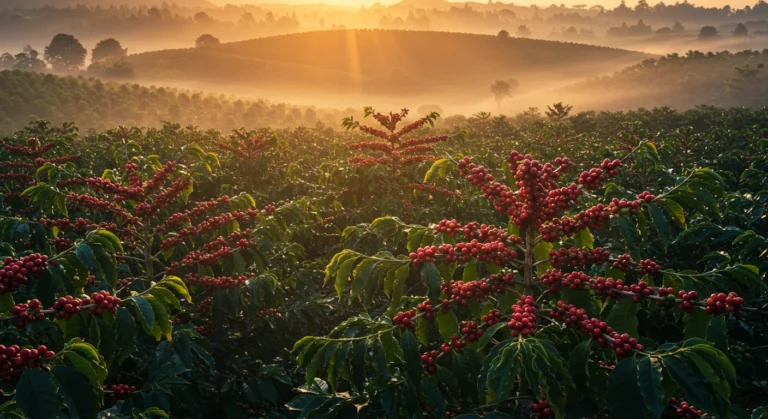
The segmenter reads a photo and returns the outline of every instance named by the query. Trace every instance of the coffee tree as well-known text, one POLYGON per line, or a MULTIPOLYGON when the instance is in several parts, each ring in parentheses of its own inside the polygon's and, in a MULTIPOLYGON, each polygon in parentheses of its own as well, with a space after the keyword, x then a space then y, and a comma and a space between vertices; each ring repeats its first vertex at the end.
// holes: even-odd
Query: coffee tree
POLYGON ((590 417, 726 417, 743 407, 730 405, 740 389, 735 369, 728 355, 728 325, 763 322, 768 313, 758 307, 760 294, 766 290, 756 267, 735 263, 701 271, 667 269, 645 255, 663 255, 674 223, 685 228, 686 208, 705 217, 717 209, 707 205, 723 194, 723 179, 708 168, 695 169, 658 193, 644 192, 602 201, 598 194, 636 152, 656 154, 653 143, 642 143, 621 159, 605 159, 599 166, 582 172, 570 183, 565 180, 573 163, 566 156, 547 163, 514 151, 506 156, 507 184, 499 182, 489 170, 468 157, 435 161, 431 172, 455 163, 461 176, 479 189, 496 212, 509 218, 507 225, 495 226, 472 221, 442 220, 430 227, 405 224, 393 217, 380 218, 364 228, 379 235, 381 250, 371 256, 352 248, 336 254, 326 268, 326 283, 333 283, 340 299, 364 305, 366 313, 345 320, 326 336, 310 336, 298 341, 293 350, 306 375, 306 393, 289 404, 304 417, 328 417, 355 410, 379 417, 590 417), (658 240, 643 240, 657 234, 658 240))
POLYGON ((219 158, 195 145, 184 146, 179 161, 161 161, 158 155, 147 155, 136 142, 116 143, 112 157, 122 164, 95 177, 88 169, 79 169, 73 156, 43 160, 39 155, 54 147, 31 139, 24 145, 5 146, 12 154, 5 159, 6 167, 35 169, 28 181, 31 185, 13 199, 25 199, 37 219, 14 217, 0 219, 3 246, 0 255, 0 311, 5 312, 0 364, 3 392, 15 396, 3 412, 42 419, 64 415, 93 418, 104 408, 113 416, 150 417, 184 414, 192 409, 214 409, 222 397, 251 401, 241 409, 252 410, 278 403, 276 386, 293 385, 284 368, 255 360, 249 352, 267 343, 253 336, 274 319, 282 318, 292 307, 281 307, 285 277, 296 275, 303 248, 286 240, 287 225, 301 218, 300 203, 290 203, 279 209, 270 204, 258 210, 250 194, 195 200, 195 186, 212 182, 219 158), (223 394, 220 385, 235 389, 223 394), (190 388, 199 393, 196 400, 190 393, 190 388), (35 156, 33 167, 25 162, 35 156))

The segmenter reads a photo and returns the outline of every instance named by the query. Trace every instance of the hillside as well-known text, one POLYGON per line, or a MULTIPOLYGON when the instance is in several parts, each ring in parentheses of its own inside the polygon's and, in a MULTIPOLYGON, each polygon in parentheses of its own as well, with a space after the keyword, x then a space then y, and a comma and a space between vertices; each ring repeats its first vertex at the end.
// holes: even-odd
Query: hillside
POLYGON ((754 51, 706 53, 691 51, 684 55, 672 54, 656 59, 650 59, 621 70, 612 75, 594 78, 555 92, 575 105, 586 104, 591 108, 610 110, 642 107, 667 106, 679 109, 691 108, 698 105, 763 107, 768 105, 768 78, 766 74, 768 62, 768 50, 754 51))
POLYGON ((121 125, 131 125, 157 127, 166 120, 177 122, 183 126, 192 125, 205 129, 215 128, 227 131, 236 127, 290 126, 299 125, 312 126, 319 121, 337 126, 343 115, 334 112, 267 102, 259 100, 244 100, 170 88, 145 87, 135 84, 104 82, 92 78, 78 77, 63 77, 50 74, 16 71, 0 71, 0 131, 9 132, 22 127, 31 120, 41 118, 58 124, 75 120, 82 129, 105 129, 121 125))
POLYGON ((570 43, 458 33, 381 30, 331 30, 269 37, 202 48, 158 51, 129 56, 138 77, 155 81, 178 80, 302 91, 386 95, 408 95, 431 94, 438 98, 457 101, 489 96, 489 87, 493 80, 515 78, 520 82, 521 90, 535 90, 552 84, 610 72, 649 57, 645 54, 623 50, 570 43))

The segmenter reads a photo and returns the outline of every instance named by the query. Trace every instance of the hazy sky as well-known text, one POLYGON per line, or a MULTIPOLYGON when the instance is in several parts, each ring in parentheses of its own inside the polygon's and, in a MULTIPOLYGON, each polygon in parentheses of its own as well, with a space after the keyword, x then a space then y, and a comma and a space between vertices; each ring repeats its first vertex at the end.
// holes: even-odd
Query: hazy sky
MULTIPOLYGON (((301 3, 326 3, 353 6, 368 5, 375 3, 377 0, 274 0, 254 1, 242 0, 208 0, 217 3, 221 4, 230 3, 288 3, 292 4, 301 3)), ((590 6, 598 4, 608 7, 614 7, 620 4, 621 0, 602 0, 595 2, 575 0, 520 0, 513 3, 523 5, 528 5, 535 4, 541 6, 548 6, 552 4, 564 4, 568 6, 580 4, 586 4, 590 6)), ((754 5, 757 0, 690 0, 688 2, 698 5, 709 7, 722 7, 726 5, 736 8, 741 8, 747 5, 754 5)), ((381 4, 392 4, 398 2, 398 0, 378 0, 381 4)), ((626 0, 626 4, 631 7, 638 2, 635 0, 626 0)), ((671 4, 675 4, 679 0, 668 0, 664 3, 671 4)), ((648 0, 648 3, 652 5, 657 3, 661 0, 648 0)), ((510 3, 510 0, 503 0, 501 2, 510 3)), ((456 1, 460 4, 464 1, 456 1)), ((476 1, 486 1, 484 0, 473 0, 476 1)), ((176 0, 179 3, 183 2, 176 0)))

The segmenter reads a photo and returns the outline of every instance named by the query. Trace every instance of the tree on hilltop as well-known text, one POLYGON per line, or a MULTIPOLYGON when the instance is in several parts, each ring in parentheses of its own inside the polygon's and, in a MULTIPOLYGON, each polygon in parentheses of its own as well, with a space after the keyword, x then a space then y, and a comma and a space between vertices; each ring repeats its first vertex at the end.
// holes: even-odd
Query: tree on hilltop
POLYGON ((203 34, 196 39, 196 47, 199 48, 214 46, 220 44, 220 40, 212 35, 210 34, 203 34))
POLYGON ((86 48, 72 35, 64 34, 57 34, 52 40, 50 44, 45 47, 44 54, 45 60, 49 62, 54 70, 68 72, 76 70, 84 65, 87 52, 86 48))
POLYGON ((92 62, 109 61, 116 61, 126 57, 127 55, 127 49, 123 48, 120 42, 113 38, 110 38, 103 40, 96 44, 92 51, 92 62))

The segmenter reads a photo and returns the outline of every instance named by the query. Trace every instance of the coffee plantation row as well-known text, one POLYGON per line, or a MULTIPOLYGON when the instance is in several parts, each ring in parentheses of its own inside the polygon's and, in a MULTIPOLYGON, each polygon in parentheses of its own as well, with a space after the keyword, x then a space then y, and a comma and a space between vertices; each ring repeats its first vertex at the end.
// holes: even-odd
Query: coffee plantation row
POLYGON ((768 110, 697 108, 683 113, 663 108, 622 113, 584 113, 516 124, 501 116, 477 114, 457 129, 433 128, 439 114, 411 118, 406 110, 384 114, 366 107, 364 120, 343 119, 340 131, 323 128, 236 130, 225 134, 167 123, 160 129, 119 128, 81 135, 74 124, 55 126, 37 120, 17 133, 5 133, 0 146, 0 321, 0 416, 12 418, 180 417, 361 418, 631 418, 768 418, 768 297, 765 277, 768 270, 768 110))

